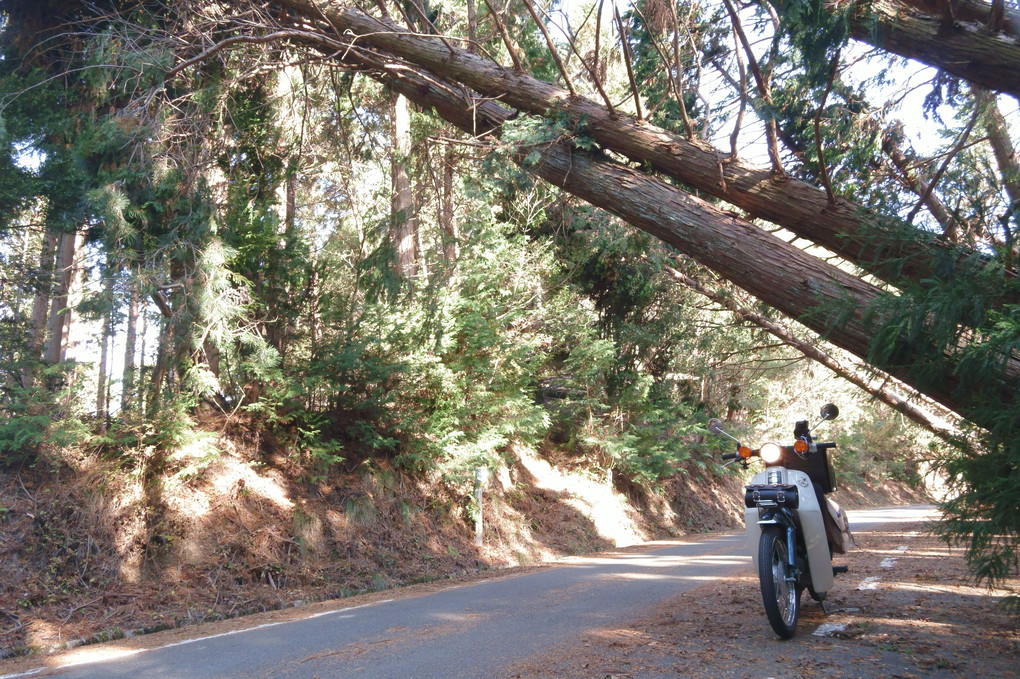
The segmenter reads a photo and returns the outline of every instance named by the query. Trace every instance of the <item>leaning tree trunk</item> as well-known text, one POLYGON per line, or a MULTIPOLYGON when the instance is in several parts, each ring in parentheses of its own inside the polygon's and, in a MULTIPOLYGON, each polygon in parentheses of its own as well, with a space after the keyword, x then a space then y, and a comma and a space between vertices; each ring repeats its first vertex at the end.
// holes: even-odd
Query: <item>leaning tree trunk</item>
POLYGON ((883 136, 882 143, 883 150, 893 165, 899 172, 899 179, 903 185, 917 195, 924 198, 924 203, 931 215, 942 228, 943 234, 949 242, 957 242, 959 226, 958 221, 930 187, 928 183, 922 175, 919 167, 903 151, 896 136, 888 129, 883 136))
POLYGON ((1013 145, 1006 121, 993 94, 976 86, 974 92, 977 103, 985 108, 985 129, 1002 177, 1003 184, 1010 201, 1009 210, 1000 220, 1003 232, 1004 247, 1006 254, 1004 260, 1007 266, 1013 266, 1017 256, 1017 227, 1020 227, 1020 159, 1013 145))
POLYGON ((401 60, 427 70, 441 80, 461 84, 524 112, 542 116, 555 110, 577 121, 578 133, 591 137, 602 146, 671 176, 693 188, 731 203, 754 217, 766 219, 824 247, 873 274, 894 281, 905 275, 918 281, 930 277, 942 246, 933 237, 907 224, 895 222, 841 198, 831 205, 824 190, 789 178, 774 177, 770 171, 726 159, 712 144, 683 137, 603 106, 514 69, 504 67, 434 37, 414 35, 394 23, 371 16, 336 0, 281 0, 307 22, 304 40, 328 49, 332 58, 352 62, 377 58, 389 65, 401 60))
POLYGON ((709 286, 702 281, 668 265, 665 270, 676 281, 730 311, 739 319, 753 324, 767 331, 787 345, 830 370, 922 427, 944 439, 948 440, 960 435, 957 427, 944 421, 917 404, 920 400, 918 393, 882 372, 848 364, 820 347, 817 343, 805 341, 767 317, 746 307, 731 296, 709 286), (892 389, 893 385, 909 393, 909 399, 894 393, 892 389))
POLYGON ((991 4, 977 0, 927 0, 899 0, 904 4, 927 14, 939 17, 948 18, 953 21, 975 24, 985 27, 992 32, 1015 38, 1020 34, 1020 14, 1015 6, 1007 8, 1003 0, 996 0, 991 4))
MULTIPOLYGON (((1013 217, 1020 218, 1016 213, 1020 208, 1020 159, 1011 139, 1009 128, 993 94, 980 88, 974 88, 974 94, 977 104, 985 108, 984 117, 985 129, 1002 177, 1004 187, 1010 200, 1013 217)), ((1020 70, 1020 63, 1016 66, 1020 70)))
MULTIPOLYGON (((882 294, 877 287, 815 257, 756 226, 645 173, 616 163, 603 155, 572 149, 568 140, 514 150, 516 161, 526 170, 653 235, 824 337, 828 341, 867 361, 874 327, 881 321, 873 317, 874 304, 882 294)), ((433 108, 439 115, 472 134, 497 130, 512 114, 490 101, 460 99, 450 85, 386 71, 375 76, 424 108, 433 108)), ((953 411, 967 414, 970 395, 956 392, 957 379, 947 369, 945 381, 918 385, 905 364, 878 367, 953 411)))

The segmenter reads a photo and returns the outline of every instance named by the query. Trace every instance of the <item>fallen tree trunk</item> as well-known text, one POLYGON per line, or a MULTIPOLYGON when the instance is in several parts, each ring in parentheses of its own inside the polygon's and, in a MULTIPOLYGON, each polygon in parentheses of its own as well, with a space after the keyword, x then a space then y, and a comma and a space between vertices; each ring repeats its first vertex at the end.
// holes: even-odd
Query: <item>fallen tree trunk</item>
POLYGON ((666 272, 676 281, 730 311, 738 318, 760 327, 809 358, 817 362, 927 430, 948 441, 959 435, 955 427, 947 424, 913 402, 920 398, 920 394, 881 371, 848 365, 813 343, 800 339, 772 320, 743 306, 731 297, 724 295, 708 286, 698 279, 688 275, 673 267, 666 267, 666 272), (911 392, 909 400, 893 392, 888 386, 893 382, 902 390, 911 392), (867 371, 876 374, 878 378, 865 376, 867 371))
POLYGON ((992 33, 999 33, 1016 38, 1020 29, 1020 16, 1015 5, 1007 8, 1002 0, 996 0, 995 5, 976 0, 955 0, 951 3, 944 0, 899 0, 904 4, 930 15, 961 22, 967 22, 985 27, 992 33))
POLYGON ((918 280, 930 277, 942 246, 934 237, 907 224, 895 222, 841 198, 831 205, 824 190, 787 177, 776 177, 767 169, 754 168, 731 160, 710 144, 677 135, 629 116, 607 110, 604 106, 523 73, 497 64, 431 36, 416 35, 399 26, 333 0, 281 0, 316 31, 350 47, 351 52, 373 50, 389 59, 389 69, 422 68, 444 81, 458 83, 524 112, 541 115, 557 109, 579 123, 578 133, 591 136, 599 145, 668 174, 689 186, 733 204, 754 217, 766 219, 837 254, 875 276, 894 282, 903 276, 918 280))
MULTIPOLYGON (((514 158, 524 169, 655 236, 790 317, 794 318, 829 342, 867 361, 873 325, 879 321, 870 317, 872 305, 882 294, 878 288, 825 262, 743 220, 721 210, 654 177, 615 162, 601 154, 578 151, 565 141, 513 149, 514 158), (537 153, 539 160, 530 164, 526 158, 537 153)), ((514 114, 492 102, 482 100, 442 82, 427 80, 413 73, 381 70, 371 74, 426 109, 434 109, 439 115, 471 135, 495 132, 514 114)), ((967 413, 968 398, 956 392, 956 378, 950 375, 939 385, 914 385, 907 364, 886 367, 889 374, 953 411, 967 413)))

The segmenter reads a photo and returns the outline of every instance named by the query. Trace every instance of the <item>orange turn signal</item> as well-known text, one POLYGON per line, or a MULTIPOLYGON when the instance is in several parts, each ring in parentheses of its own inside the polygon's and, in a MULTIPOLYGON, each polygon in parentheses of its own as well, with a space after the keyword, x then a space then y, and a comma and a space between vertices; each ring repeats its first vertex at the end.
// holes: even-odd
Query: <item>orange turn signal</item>
POLYGON ((805 440, 801 439, 797 439, 794 443, 793 447, 796 452, 802 454, 808 451, 808 444, 805 440))
POLYGON ((750 458, 752 455, 752 450, 748 447, 744 445, 740 445, 738 449, 738 454, 743 458, 750 458))

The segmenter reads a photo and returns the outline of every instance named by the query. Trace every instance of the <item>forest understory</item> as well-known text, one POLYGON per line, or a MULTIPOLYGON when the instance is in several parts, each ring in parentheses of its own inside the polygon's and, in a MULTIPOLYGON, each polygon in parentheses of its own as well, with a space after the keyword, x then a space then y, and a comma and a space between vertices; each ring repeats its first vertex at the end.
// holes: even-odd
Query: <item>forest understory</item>
MULTIPOLYGON (((0 593, 0 658, 56 652, 87 644, 407 585, 508 568, 536 565, 557 558, 683 535, 740 529, 742 478, 688 463, 654 493, 616 476, 615 487, 586 460, 551 447, 541 451, 516 450, 487 484, 483 506, 484 542, 474 545, 473 487, 413 476, 378 461, 350 462, 314 484, 287 452, 237 420, 207 420, 203 426, 215 434, 214 454, 183 450, 170 457, 160 478, 146 480, 140 471, 119 471, 99 457, 87 456, 0 472, 0 569, 5 575, 0 593)), ((925 500, 925 496, 901 482, 843 487, 836 496, 848 508, 925 500)))

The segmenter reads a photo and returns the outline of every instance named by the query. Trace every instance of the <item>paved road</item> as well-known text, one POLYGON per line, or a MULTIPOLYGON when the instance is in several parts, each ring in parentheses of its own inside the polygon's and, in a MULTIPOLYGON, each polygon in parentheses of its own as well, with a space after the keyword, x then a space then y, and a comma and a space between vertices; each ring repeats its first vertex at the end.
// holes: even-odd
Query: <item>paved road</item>
MULTIPOLYGON (((148 679, 171 678, 281 677, 289 679, 337 677, 354 678, 451 679, 501 676, 503 669, 562 640, 579 636, 586 628, 603 627, 635 618, 651 606, 719 576, 751 567, 742 532, 696 540, 662 543, 650 549, 573 560, 567 564, 512 577, 501 577, 411 597, 395 593, 394 598, 358 607, 339 608, 309 617, 159 646, 137 650, 112 658, 69 667, 48 667, 29 674, 9 675, 0 679, 34 675, 85 678, 144 677, 148 679)), ((914 507, 849 513, 853 530, 866 530, 880 524, 923 519, 931 508, 914 507)))

